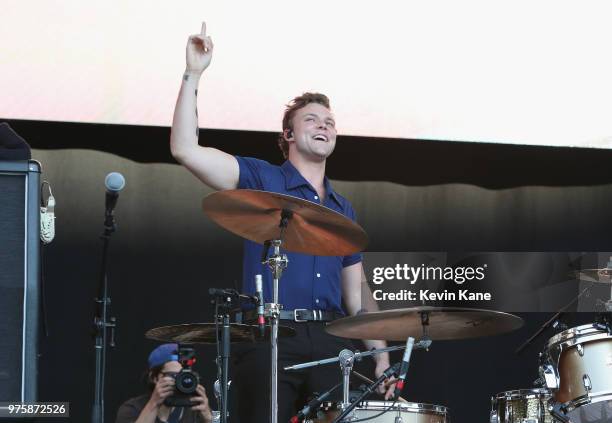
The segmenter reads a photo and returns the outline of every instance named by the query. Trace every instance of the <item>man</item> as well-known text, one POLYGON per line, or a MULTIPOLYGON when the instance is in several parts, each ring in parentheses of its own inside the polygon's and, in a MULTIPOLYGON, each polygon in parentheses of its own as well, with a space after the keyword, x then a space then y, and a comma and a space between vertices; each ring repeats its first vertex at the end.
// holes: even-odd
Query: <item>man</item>
POLYGON ((178 344, 164 344, 151 351, 148 360, 148 377, 149 393, 129 400, 121 405, 117 414, 116 423, 212 423, 213 419, 204 387, 201 385, 197 385, 197 394, 190 399, 193 403, 193 407, 169 407, 164 405, 164 401, 175 392, 175 375, 183 369, 178 359, 178 344))
MULTIPOLYGON (((295 99, 286 110, 279 144, 287 160, 280 168, 258 159, 231 156, 217 149, 198 146, 197 91, 201 75, 211 62, 213 48, 212 39, 206 35, 206 27, 203 22, 201 33, 189 37, 186 55, 187 63, 174 114, 171 137, 171 150, 174 157, 204 183, 216 190, 247 188, 282 193, 316 202, 354 219, 354 212, 349 202, 334 191, 325 175, 326 160, 334 150, 337 132, 327 96, 310 92, 295 99)), ((289 266, 284 272, 280 284, 279 301, 283 306, 281 325, 291 325, 297 332, 296 338, 279 340, 279 368, 289 363, 333 356, 349 343, 324 333, 323 322, 345 315, 345 307, 349 314, 375 310, 376 305, 369 295, 362 296, 363 291, 370 293, 365 280, 360 254, 344 257, 321 257, 289 253, 289 266), (362 305, 362 298, 367 302, 367 308, 362 305)), ((268 405, 261 394, 269 388, 267 384, 251 384, 256 381, 263 381, 269 359, 264 348, 259 346, 240 357, 238 374, 243 376, 234 382, 238 392, 242 423, 267 421, 268 405), (253 397, 255 390, 261 396, 253 397)), ((279 371, 279 421, 287 421, 295 411, 294 403, 299 396, 313 390, 324 391, 341 377, 339 370, 326 367, 296 374, 279 371)), ((261 246, 249 241, 245 241, 243 292, 254 293, 254 274, 262 274, 264 278, 264 295, 267 302, 271 299, 272 286, 270 272, 260 262, 261 246)), ((376 376, 380 375, 389 365, 389 354, 376 355, 376 376)), ((381 341, 366 341, 367 348, 380 348, 386 345, 381 341)), ((393 388, 389 388, 386 397, 391 397, 393 388)))

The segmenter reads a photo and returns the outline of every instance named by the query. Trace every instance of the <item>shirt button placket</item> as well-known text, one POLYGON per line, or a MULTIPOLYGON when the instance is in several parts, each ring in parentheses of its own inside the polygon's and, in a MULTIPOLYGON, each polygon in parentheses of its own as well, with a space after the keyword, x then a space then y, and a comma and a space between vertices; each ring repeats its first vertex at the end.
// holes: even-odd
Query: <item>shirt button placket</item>
MULTIPOLYGON (((320 273, 316 273, 315 275, 317 279, 321 278, 321 274, 320 273)), ((315 303, 318 304, 320 303, 320 299, 319 298, 315 298, 315 303)))

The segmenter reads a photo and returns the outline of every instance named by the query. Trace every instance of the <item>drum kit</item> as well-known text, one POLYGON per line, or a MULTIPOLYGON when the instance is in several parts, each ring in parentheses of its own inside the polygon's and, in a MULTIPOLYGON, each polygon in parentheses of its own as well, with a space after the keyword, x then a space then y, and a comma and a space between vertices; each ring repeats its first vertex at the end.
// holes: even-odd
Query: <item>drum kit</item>
MULTIPOLYGON (((267 265, 273 278, 272 302, 264 304, 262 297, 242 294, 234 290, 210 289, 211 294, 215 299, 215 322, 186 324, 151 329, 145 334, 149 339, 186 344, 216 344, 219 381, 220 422, 228 422, 228 385, 230 343, 269 341, 271 370, 270 403, 270 423, 277 423, 278 397, 278 338, 296 335, 292 328, 278 325, 282 305, 278 303, 279 284, 283 271, 289 264, 286 256, 281 250, 317 255, 343 256, 364 250, 368 240, 365 231, 350 219, 319 204, 282 194, 250 190, 230 190, 212 193, 203 200, 203 210, 213 221, 234 234, 263 245, 265 254, 261 262, 267 265), (259 325, 231 323, 230 313, 244 301, 252 302, 258 311, 259 325)), ((285 372, 339 361, 343 376, 343 401, 339 403, 324 403, 329 392, 310 402, 307 408, 310 413, 300 414, 300 418, 312 423, 369 421, 373 422, 450 423, 449 411, 445 406, 409 402, 400 397, 393 401, 370 401, 365 397, 385 380, 384 375, 375 382, 352 370, 355 359, 387 351, 406 349, 404 359, 413 349, 428 349, 435 340, 455 340, 495 335, 515 330, 523 325, 523 319, 514 315, 498 311, 448 307, 420 306, 393 310, 369 312, 332 321, 325 326, 328 333, 345 338, 367 340, 408 341, 403 345, 365 352, 341 351, 337 357, 286 367, 285 372), (351 373, 371 384, 361 397, 353 400, 348 395, 348 383, 351 373)), ((565 330, 550 339, 540 357, 540 375, 541 387, 502 392, 492 397, 490 423, 551 423, 555 422, 592 423, 612 422, 612 325, 605 314, 598 322, 565 330)), ((400 367, 396 365, 388 369, 387 375, 398 375, 400 367)), ((594 269, 592 273, 609 277, 608 269, 594 269)))

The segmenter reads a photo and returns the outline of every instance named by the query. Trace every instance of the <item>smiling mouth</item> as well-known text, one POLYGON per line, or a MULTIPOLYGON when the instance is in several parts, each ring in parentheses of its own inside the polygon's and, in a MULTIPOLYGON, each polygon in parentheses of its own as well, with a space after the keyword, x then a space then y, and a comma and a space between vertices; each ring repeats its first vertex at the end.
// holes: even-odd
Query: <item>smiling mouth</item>
POLYGON ((317 135, 313 137, 314 140, 327 142, 328 140, 328 138, 326 136, 322 135, 317 135))

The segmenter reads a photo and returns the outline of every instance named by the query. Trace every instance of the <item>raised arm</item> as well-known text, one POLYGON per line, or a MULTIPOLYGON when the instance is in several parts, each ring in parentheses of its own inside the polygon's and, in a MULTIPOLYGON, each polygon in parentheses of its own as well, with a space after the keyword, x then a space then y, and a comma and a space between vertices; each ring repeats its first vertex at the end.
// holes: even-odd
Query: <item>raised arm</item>
POLYGON ((212 57, 213 47, 212 39, 206 35, 206 24, 202 23, 201 33, 190 36, 187 43, 186 54, 186 66, 174 113, 170 141, 170 146, 173 157, 207 185, 216 190, 233 189, 237 187, 239 175, 239 168, 235 157, 215 148, 199 146, 199 134, 197 104, 197 99, 199 83, 203 71, 209 66, 212 57))

